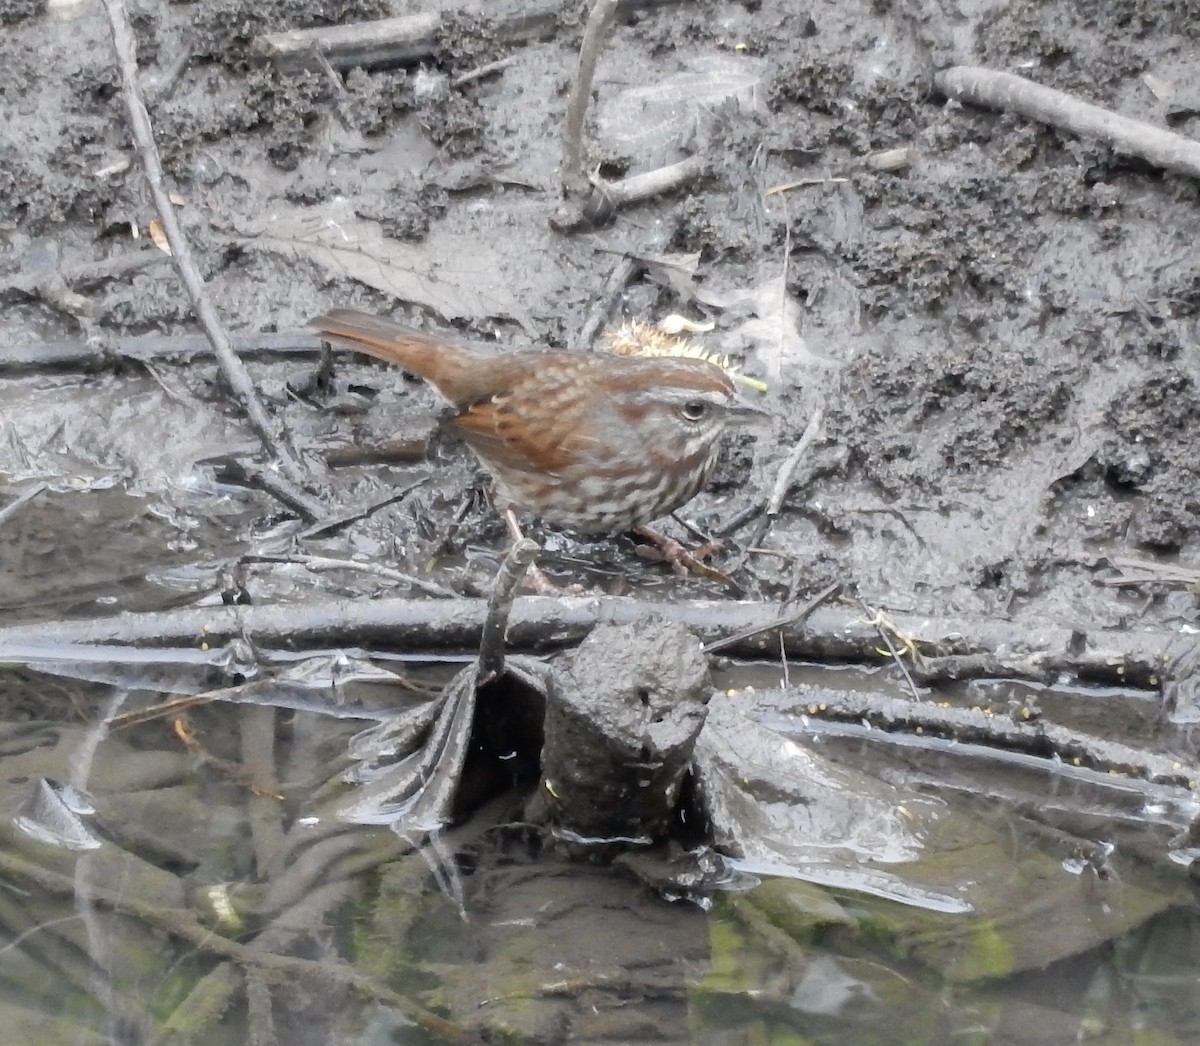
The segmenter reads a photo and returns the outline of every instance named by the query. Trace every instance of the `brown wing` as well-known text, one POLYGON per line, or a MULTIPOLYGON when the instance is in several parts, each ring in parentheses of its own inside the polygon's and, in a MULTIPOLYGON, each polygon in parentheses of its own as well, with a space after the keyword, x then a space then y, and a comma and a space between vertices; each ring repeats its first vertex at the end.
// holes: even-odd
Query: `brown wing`
POLYGON ((584 374, 596 367, 595 357, 561 353, 530 353, 509 357, 514 363, 520 358, 521 372, 504 392, 470 405, 455 418, 455 426, 484 462, 498 471, 557 473, 588 454, 587 419, 587 397, 597 391, 589 388, 584 374))

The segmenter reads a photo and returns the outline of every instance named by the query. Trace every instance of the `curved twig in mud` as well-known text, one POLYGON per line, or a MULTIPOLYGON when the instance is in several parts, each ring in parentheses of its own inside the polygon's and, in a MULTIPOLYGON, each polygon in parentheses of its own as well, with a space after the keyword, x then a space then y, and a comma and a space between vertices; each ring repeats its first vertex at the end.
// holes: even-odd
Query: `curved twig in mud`
POLYGON ((510 613, 519 588, 540 549, 539 545, 531 539, 523 538, 513 544, 498 571, 494 581, 480 640, 478 659, 479 669, 477 685, 482 685, 498 676, 503 668, 507 627, 510 613))
POLYGON ((550 223, 558 232, 568 232, 604 225, 620 207, 648 200, 679 187, 701 176, 706 170, 707 163, 701 156, 692 156, 684 160, 615 182, 595 182, 590 194, 584 200, 565 203, 551 219, 550 223))
POLYGON ((1005 111, 1011 111, 1078 135, 1102 141, 1119 153, 1139 157, 1152 164, 1174 172, 1200 178, 1200 143, 1148 123, 1118 114, 1015 75, 982 67, 957 66, 946 70, 935 77, 936 85, 947 97, 1005 111))
POLYGON ((234 352, 228 337, 209 299, 165 187, 164 176, 149 116, 138 85, 135 41, 123 0, 105 0, 118 59, 131 132, 139 152, 155 207, 167 236, 176 270, 217 357, 224 378, 240 402, 251 424, 267 452, 276 459, 285 475, 295 483, 301 483, 303 473, 300 466, 285 446, 283 430, 268 417, 246 368, 234 352))
POLYGON ((459 88, 502 71, 517 62, 517 55, 510 55, 503 58, 490 62, 482 64, 452 78, 449 85, 455 89, 459 88))
POLYGON ((763 515, 749 543, 753 546, 760 545, 773 524, 792 485, 796 470, 805 454, 821 435, 824 422, 824 411, 818 407, 813 413, 803 433, 784 461, 777 475, 763 515))
MULTIPOLYGON (((818 702, 800 694, 796 711, 814 720, 845 722, 890 732, 918 733, 965 743, 973 743, 1048 759, 1058 759, 1066 766, 1122 775, 1154 784, 1193 789, 1200 783, 1200 767, 1188 766, 1170 756, 1147 751, 1101 738, 1080 733, 1077 729, 1031 719, 975 708, 948 707, 931 702, 911 701, 859 692, 822 690, 818 702)), ((788 701, 785 693, 779 700, 788 701)))
MULTIPOLYGON (((301 605, 226 606, 150 613, 127 613, 100 620, 51 622, 0 628, 0 663, 109 661, 123 656, 111 647, 177 647, 179 656, 220 664, 224 643, 247 638, 263 650, 361 647, 413 651, 477 650, 487 613, 483 599, 431 599, 329 600, 301 605)), ((683 624, 708 643, 748 629, 766 633, 741 640, 725 649, 728 655, 755 658, 777 655, 778 642, 771 633, 779 630, 787 657, 878 663, 878 632, 855 608, 820 607, 801 625, 781 625, 779 604, 732 601, 653 602, 626 597, 532 596, 516 598, 508 623, 509 652, 545 652, 576 644, 598 624, 640 623, 663 618, 683 624)), ((933 618, 891 612, 888 619, 909 638, 922 659, 975 654, 990 654, 988 675, 1052 682, 1064 674, 1087 680, 1150 688, 1159 687, 1164 666, 1196 643, 1194 638, 1165 632, 1099 631, 1089 633, 1048 623, 1015 623, 990 619, 933 618)))
POLYGON ((588 190, 589 182, 583 145, 583 129, 598 57, 602 41, 615 16, 618 0, 594 0, 584 30, 576 72, 572 82, 566 108, 563 131, 562 187, 567 195, 581 195, 588 190))

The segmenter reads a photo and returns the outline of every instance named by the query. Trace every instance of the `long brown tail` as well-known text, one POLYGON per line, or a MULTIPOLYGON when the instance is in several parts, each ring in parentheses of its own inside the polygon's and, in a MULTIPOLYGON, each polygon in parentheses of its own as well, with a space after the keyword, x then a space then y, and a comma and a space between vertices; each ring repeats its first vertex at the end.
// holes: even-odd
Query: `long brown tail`
POLYGON ((326 337, 380 360, 397 363, 405 369, 433 381, 434 374, 428 374, 422 362, 429 360, 445 346, 438 339, 379 316, 349 308, 337 308, 308 321, 308 326, 315 327, 326 337))
POLYGON ((309 321, 309 326, 317 329, 324 337, 374 357, 397 364, 437 385, 448 357, 452 359, 465 351, 436 338, 381 317, 349 309, 341 309, 328 312, 309 321))

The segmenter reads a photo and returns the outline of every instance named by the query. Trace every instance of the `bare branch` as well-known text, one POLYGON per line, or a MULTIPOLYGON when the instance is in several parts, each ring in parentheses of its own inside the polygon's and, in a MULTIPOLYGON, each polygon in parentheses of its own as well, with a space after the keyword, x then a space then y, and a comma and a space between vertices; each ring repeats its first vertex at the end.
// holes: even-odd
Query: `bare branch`
POLYGON ((583 195, 589 187, 582 137, 601 42, 615 16, 618 0, 595 0, 586 24, 580 50, 578 65, 567 102, 563 133, 563 159, 562 180, 563 188, 568 195, 583 195))
POLYGON ((1110 146, 1119 153, 1139 157, 1154 165, 1200 179, 1200 143, 1144 122, 1118 114, 1015 75, 982 67, 959 66, 945 70, 936 77, 937 86, 949 97, 996 109, 1013 112, 1084 137, 1094 138, 1110 146))
POLYGON ((228 336, 209 299, 169 197, 150 119, 139 88, 135 41, 123 0, 105 0, 120 68, 123 92, 129 116, 130 128, 141 157, 151 195, 171 249, 176 270, 217 357, 224 378, 240 402, 251 424, 267 452, 274 457, 289 480, 299 485, 303 478, 301 468, 285 447, 282 429, 268 417, 246 368, 233 350, 228 336))

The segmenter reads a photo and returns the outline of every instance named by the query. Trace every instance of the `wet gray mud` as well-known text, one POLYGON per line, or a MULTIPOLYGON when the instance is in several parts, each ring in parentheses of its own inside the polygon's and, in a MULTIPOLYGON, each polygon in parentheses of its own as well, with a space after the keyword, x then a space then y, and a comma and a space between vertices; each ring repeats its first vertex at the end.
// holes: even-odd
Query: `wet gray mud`
MULTIPOLYGON (((864 605, 915 622, 1001 623, 1009 638, 1064 627, 1090 650, 1119 634, 1184 640, 1195 631, 1200 535, 1200 244, 1200 182, 1022 117, 947 100, 934 75, 955 63, 1006 70, 1192 138, 1200 137, 1196 0, 957 4, 710 2, 623 5, 601 53, 586 133, 590 171, 610 181, 699 155, 704 173, 683 187, 564 231, 560 131, 588 5, 264 2, 131 3, 142 85, 175 206, 216 311, 238 339, 270 414, 284 424, 315 498, 339 524, 319 527, 244 468, 259 446, 208 355, 170 259, 156 245, 155 215, 130 135, 103 5, 0 0, 0 626, 44 626, 133 612, 486 592, 508 542, 475 463, 437 427, 437 398, 419 383, 351 353, 323 357, 304 323, 328 307, 355 307, 480 344, 600 348, 603 330, 680 315, 704 328, 694 339, 764 385, 772 431, 730 441, 712 484, 681 514, 727 546, 715 561, 752 601, 802 600, 836 581, 864 605), (264 61, 253 43, 261 33, 439 11, 417 56, 387 67, 264 61), (790 452, 816 415, 821 420, 768 527, 761 511, 790 452), (320 569, 302 556, 353 559, 397 573, 320 569), (555 12, 525 34, 508 31, 524 9, 555 12)), ((720 662, 684 805, 708 820, 680 826, 671 848, 604 867, 565 861, 500 785, 537 782, 537 753, 500 737, 475 737, 495 757, 461 823, 418 851, 386 828, 331 829, 349 738, 430 682, 393 659, 403 692, 342 644, 263 651, 253 634, 102 661, 27 647, 0 675, 4 811, 3 856, 5 1018, 24 1041, 529 1041, 832 1041, 1120 1042, 1149 1026, 1166 1042, 1195 1042, 1200 1013, 1185 982, 1198 935, 1186 864, 1194 855, 1192 653, 1173 648, 1173 706, 1148 669, 1128 688, 1117 655, 1110 671, 999 670, 922 694, 1025 724, 1047 719, 1167 761, 1143 772, 1096 748, 1000 754, 930 720, 893 744, 853 702, 855 693, 908 693, 889 658, 828 670, 814 664, 720 662), (87 723, 218 689, 224 701, 98 733, 87 723), (290 673, 286 699, 225 693, 271 672, 290 673), (70 825, 29 840, 50 814, 70 825)), ((723 584, 643 560, 628 537, 584 541, 532 524, 554 578, 659 602, 734 598, 723 584)))

